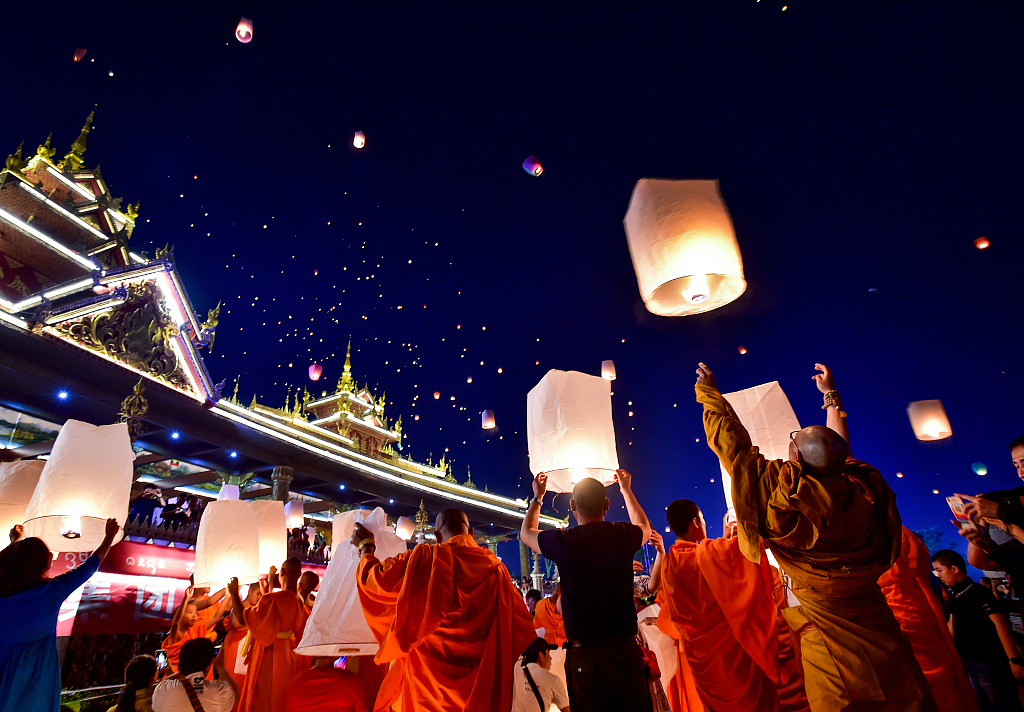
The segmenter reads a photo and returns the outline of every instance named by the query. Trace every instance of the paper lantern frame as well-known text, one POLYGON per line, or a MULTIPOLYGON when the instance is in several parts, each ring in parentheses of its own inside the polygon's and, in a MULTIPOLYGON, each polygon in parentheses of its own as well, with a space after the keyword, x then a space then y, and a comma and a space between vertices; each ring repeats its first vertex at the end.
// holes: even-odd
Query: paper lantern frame
POLYGON ((249 502, 238 500, 220 500, 207 503, 202 516, 197 537, 194 572, 195 587, 209 587, 215 590, 225 586, 230 578, 237 577, 240 584, 254 583, 260 578, 259 531, 255 511, 249 502))
POLYGON ((261 573, 268 572, 271 565, 280 568, 281 564, 288 558, 287 545, 288 537, 285 518, 284 503, 278 500, 254 500, 249 503, 253 510, 256 519, 259 554, 259 569, 261 573))
POLYGON ((45 464, 44 460, 25 460, 12 462, 0 463, 0 535, 6 535, 13 527, 24 523, 27 508, 41 475, 45 464))
POLYGON ((609 381, 613 381, 617 379, 615 365, 613 360, 602 360, 601 374, 602 378, 609 381))
POLYGON ((932 441, 945 439, 951 437, 952 431, 948 417, 940 400, 923 400, 910 403, 907 409, 909 419, 916 438, 922 441, 932 441))

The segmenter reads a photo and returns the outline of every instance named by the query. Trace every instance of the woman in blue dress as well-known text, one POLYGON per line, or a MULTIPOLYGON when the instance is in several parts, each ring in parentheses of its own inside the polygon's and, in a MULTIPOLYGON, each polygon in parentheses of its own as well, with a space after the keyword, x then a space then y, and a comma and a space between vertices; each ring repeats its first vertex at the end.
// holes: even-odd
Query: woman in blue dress
POLYGON ((60 606, 68 596, 87 581, 98 569, 120 529, 116 519, 107 519, 104 540, 87 560, 75 569, 50 579, 45 576, 52 562, 52 554, 42 540, 34 537, 17 540, 0 552, 0 712, 22 712, 26 710, 53 712, 59 711, 61 686, 60 666, 56 643, 56 625, 60 606))

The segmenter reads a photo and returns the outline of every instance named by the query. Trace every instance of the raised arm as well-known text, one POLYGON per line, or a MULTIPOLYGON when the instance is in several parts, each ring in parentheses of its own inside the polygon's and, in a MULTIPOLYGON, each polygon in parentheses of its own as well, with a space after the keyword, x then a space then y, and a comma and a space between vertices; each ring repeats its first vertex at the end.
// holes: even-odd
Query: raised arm
MULTIPOLYGON (((181 603, 175 610, 171 622, 168 638, 172 644, 176 642, 180 638, 179 625, 185 609, 192 600, 194 593, 194 585, 189 585, 186 589, 181 603)), ((237 580, 232 578, 237 584, 237 580)))
POLYGON ((631 486, 632 475, 623 469, 616 470, 615 479, 619 485, 627 511, 631 523, 641 528, 643 532, 641 542, 647 542, 651 535, 652 528, 646 515, 632 491, 631 486))
POLYGON ((116 519, 111 518, 106 521, 104 538, 99 546, 92 553, 102 561, 109 552, 115 537, 121 532, 121 528, 116 519))
POLYGON ((816 362, 815 369, 821 372, 812 377, 825 400, 823 407, 826 411, 826 426, 838 433, 850 446, 850 440, 846 414, 842 407, 842 403, 839 393, 835 390, 833 374, 827 366, 816 362))
POLYGON ((546 473, 540 473, 534 479, 533 484, 534 498, 529 507, 522 523, 520 535, 523 542, 537 553, 541 555, 538 538, 539 532, 539 519, 547 484, 547 477, 546 473))
POLYGON ((995 627, 1005 653, 1010 662, 1011 671, 1017 680, 1024 680, 1024 662, 1021 658, 1021 653, 1013 637, 1010 625, 1005 614, 1001 613, 991 613, 989 616, 995 627))
POLYGON ((651 567, 650 576, 648 583, 648 590, 654 593, 658 592, 660 588, 662 568, 664 564, 664 560, 666 555, 662 536, 657 532, 652 531, 651 536, 651 541, 655 546, 657 553, 655 560, 651 567))
POLYGON ((234 626, 241 627, 245 625, 244 606, 240 596, 238 579, 233 577, 228 583, 227 587, 228 595, 230 599, 232 608, 232 622, 234 626))

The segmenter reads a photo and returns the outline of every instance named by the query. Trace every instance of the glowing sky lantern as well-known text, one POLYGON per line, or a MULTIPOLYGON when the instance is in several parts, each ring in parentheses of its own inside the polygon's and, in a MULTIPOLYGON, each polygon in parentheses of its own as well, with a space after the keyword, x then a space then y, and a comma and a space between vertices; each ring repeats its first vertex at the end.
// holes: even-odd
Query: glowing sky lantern
POLYGON ((310 380, 315 381, 319 380, 322 373, 322 366, 317 363, 312 363, 308 369, 308 373, 310 380))
POLYGON ((284 503, 278 500, 254 500, 249 503, 252 508, 256 519, 258 540, 259 566, 260 573, 267 572, 271 565, 280 568, 281 564, 287 557, 287 535, 284 508, 284 503))
POLYGON ((977 462, 972 464, 972 469, 976 474, 980 476, 984 476, 988 474, 988 468, 983 462, 977 462))
POLYGON ((235 31, 235 36, 238 41, 244 43, 248 43, 252 40, 253 34, 253 22, 249 19, 241 16, 235 31))
POLYGON ((439 399, 441 394, 440 393, 439 391, 435 391, 433 395, 434 399, 439 399))
POLYGON ((114 518, 124 525, 128 512, 135 456, 126 425, 120 424, 97 426, 69 419, 59 433, 25 513, 25 537, 40 537, 52 551, 68 552, 93 551, 104 538, 106 519, 114 518))
POLYGON ((746 346, 741 345, 738 347, 738 351, 740 355, 745 355, 747 352, 746 346))
POLYGON ((624 221, 626 235, 641 295, 649 311, 662 316, 682 316, 703 313, 723 306, 737 299, 746 289, 741 257, 730 216, 720 194, 718 180, 676 180, 642 179, 635 186, 624 221))
POLYGON ((207 503, 200 521, 195 553, 194 579, 196 587, 210 587, 215 590, 223 587, 231 577, 238 577, 240 584, 252 583, 259 579, 260 573, 259 531, 255 512, 250 502, 237 500, 222 500, 207 503))
POLYGON ((539 161, 533 155, 529 155, 523 162, 522 166, 525 171, 531 175, 536 177, 541 175, 543 172, 543 168, 539 161))
POLYGON ((945 439, 952 435, 951 427, 948 418, 940 400, 924 400, 910 403, 907 409, 908 414, 914 433, 918 440, 929 441, 945 439))
POLYGON ((548 474, 548 489, 554 492, 570 492, 577 481, 590 476, 606 486, 612 483, 618 465, 611 405, 611 382, 599 377, 572 371, 550 370, 527 395, 527 432, 531 473, 535 475, 544 472, 548 474))
POLYGON ((611 381, 616 380, 616 372, 614 362, 611 360, 602 361, 601 372, 602 378, 611 381))
POLYGON ((396 523, 396 534, 404 540, 408 541, 412 536, 415 530, 415 525, 410 519, 404 516, 400 516, 396 523))
POLYGON ((0 464, 0 534, 8 533, 15 525, 23 524, 27 507, 31 499, 45 464, 44 460, 25 460, 0 464))
POLYGON ((496 424, 493 410, 484 410, 482 414, 482 428, 488 430, 496 428, 496 424))
POLYGON ((365 134, 361 131, 356 131, 354 135, 353 142, 353 146, 358 149, 362 149, 365 145, 365 134))
POLYGON ((977 238, 972 242, 977 249, 982 250, 986 249, 990 246, 990 242, 988 238, 984 236, 977 238))
POLYGON ((78 48, 74 53, 73 57, 73 61, 77 63, 82 61, 87 53, 87 48, 78 48))
POLYGON ((302 500, 290 500, 284 507, 286 522, 287 529, 301 528, 304 524, 304 506, 302 500))

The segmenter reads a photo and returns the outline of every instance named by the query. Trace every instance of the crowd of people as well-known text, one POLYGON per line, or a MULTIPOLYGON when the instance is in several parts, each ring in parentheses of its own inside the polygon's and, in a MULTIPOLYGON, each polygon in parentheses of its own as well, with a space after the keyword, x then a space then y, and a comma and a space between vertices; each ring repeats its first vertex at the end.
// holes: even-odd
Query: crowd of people
MULTIPOLYGON (((360 558, 356 569, 358 605, 379 647, 375 656, 308 658, 294 653, 316 601, 318 578, 292 557, 243 593, 236 578, 218 593, 189 587, 165 638, 166 671, 150 656, 137 656, 125 668, 125 686, 112 710, 284 712, 327 710, 578 712, 618 710, 663 712, 1020 711, 1019 681, 1024 681, 1024 659, 1005 607, 987 587, 967 577, 967 563, 987 571, 1005 571, 1011 586, 1024 581, 1024 487, 962 497, 966 519, 953 521, 968 544, 967 560, 949 548, 931 552, 901 521, 894 494, 876 468, 852 457, 848 420, 828 367, 816 363, 815 383, 823 395, 826 423, 792 432, 787 460, 765 460, 704 365, 699 364, 696 387, 708 444, 731 477, 734 509, 725 515, 723 537, 709 538, 704 514, 695 502, 678 498, 665 511, 675 542, 667 548, 632 491, 632 475, 621 469, 615 475, 630 521, 609 522, 605 486, 587 477, 574 486, 570 507, 576 526, 541 531, 538 519, 547 488, 546 474, 537 475, 520 534, 524 543, 557 566, 558 583, 549 597, 534 589, 523 595, 497 556, 476 543, 467 515, 456 508, 438 514, 434 544, 421 544, 395 557, 377 560, 374 534, 357 522, 350 539, 360 558), (648 542, 658 553, 647 574, 635 555, 648 542), (216 621, 226 632, 218 652, 216 621)), ((40 540, 12 535, 13 543, 0 554, 0 710, 57 710, 61 679, 54 637, 59 603, 97 570, 120 527, 110 519, 104 542, 75 570, 47 580, 51 554, 40 540)), ((1024 480, 1024 437, 1010 445, 1013 465, 1024 480)))

